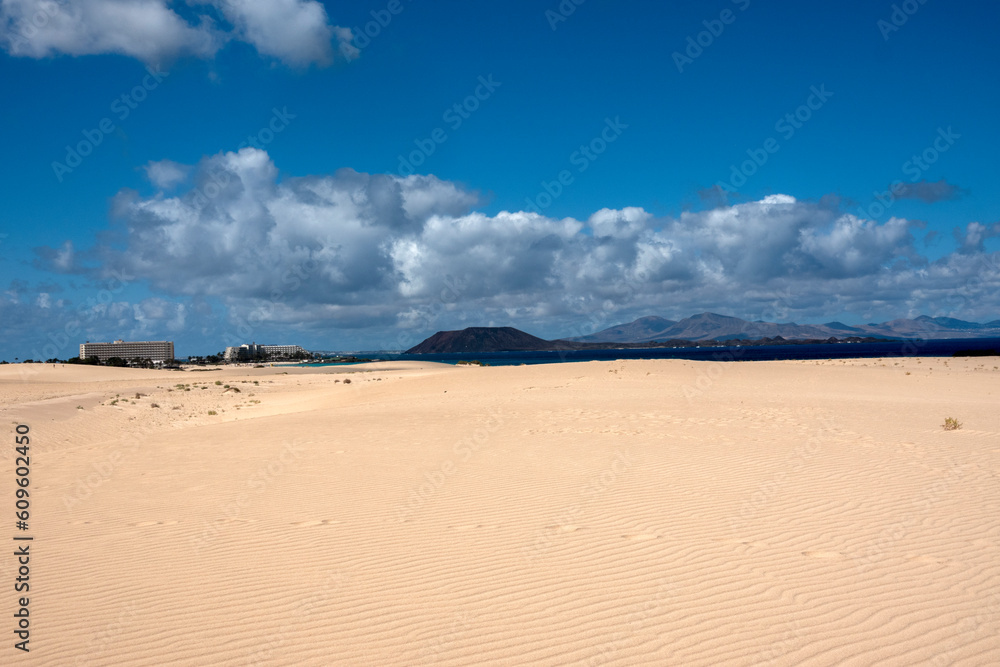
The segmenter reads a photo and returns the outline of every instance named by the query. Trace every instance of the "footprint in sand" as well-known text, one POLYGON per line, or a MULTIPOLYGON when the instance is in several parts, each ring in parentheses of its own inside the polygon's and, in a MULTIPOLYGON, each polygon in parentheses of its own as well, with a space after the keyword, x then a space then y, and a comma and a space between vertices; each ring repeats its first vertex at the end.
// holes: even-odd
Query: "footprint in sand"
POLYGON ((812 558, 834 560, 841 560, 845 558, 844 554, 839 552, 827 551, 804 551, 802 555, 812 558))
POLYGON ((339 524, 341 521, 329 520, 308 520, 310 521, 296 522, 291 525, 303 527, 311 527, 323 525, 328 525, 339 524))

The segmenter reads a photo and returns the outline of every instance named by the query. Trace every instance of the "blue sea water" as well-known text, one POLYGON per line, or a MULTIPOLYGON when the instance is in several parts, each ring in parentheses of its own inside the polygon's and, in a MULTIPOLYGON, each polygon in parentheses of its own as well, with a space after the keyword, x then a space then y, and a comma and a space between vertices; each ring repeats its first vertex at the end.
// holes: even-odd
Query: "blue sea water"
POLYGON ((757 346, 727 346, 692 348, 657 348, 562 351, 422 354, 365 355, 373 359, 430 361, 454 364, 460 361, 477 360, 494 366, 627 359, 679 359, 713 361, 803 360, 845 358, 914 357, 950 357, 958 350, 1000 350, 1000 338, 973 339, 909 340, 874 343, 847 343, 757 346))

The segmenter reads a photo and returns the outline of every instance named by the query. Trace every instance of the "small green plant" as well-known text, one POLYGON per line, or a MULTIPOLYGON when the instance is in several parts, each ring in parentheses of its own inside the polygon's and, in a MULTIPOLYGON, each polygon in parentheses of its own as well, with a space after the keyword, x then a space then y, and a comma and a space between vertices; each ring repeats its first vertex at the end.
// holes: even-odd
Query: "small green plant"
POLYGON ((207 414, 211 416, 217 415, 218 413, 214 410, 209 410, 207 414))
POLYGON ((945 419, 943 427, 944 430, 948 431, 952 431, 960 429, 962 425, 958 420, 950 417, 945 419))
POLYGON ((155 403, 151 403, 150 407, 153 408, 158 408, 160 407, 159 404, 155 403))
POLYGON ((223 384, 222 381, 218 380, 216 382, 215 380, 215 385, 217 385, 221 386, 223 384))
POLYGON ((118 399, 115 399, 111 401, 110 404, 111 405, 113 406, 118 404, 118 399))
POLYGON ((84 409, 82 405, 78 405, 77 408, 78 410, 82 410, 84 409))

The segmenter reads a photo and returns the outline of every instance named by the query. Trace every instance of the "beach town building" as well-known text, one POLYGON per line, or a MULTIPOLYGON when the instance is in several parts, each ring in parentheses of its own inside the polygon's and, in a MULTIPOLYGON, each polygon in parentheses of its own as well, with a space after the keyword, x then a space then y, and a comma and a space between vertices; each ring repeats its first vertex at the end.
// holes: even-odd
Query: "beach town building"
POLYGON ((79 359, 95 358, 104 363, 110 358, 117 357, 124 360, 135 359, 149 359, 155 362, 169 361, 174 359, 174 343, 170 341, 124 341, 120 339, 110 343, 104 342, 93 343, 89 342, 80 345, 79 359))
POLYGON ((224 355, 225 361, 246 361, 268 357, 286 357, 300 355, 308 355, 308 352, 300 346, 296 345, 259 345, 255 343, 251 343, 238 346, 231 346, 226 348, 224 355))

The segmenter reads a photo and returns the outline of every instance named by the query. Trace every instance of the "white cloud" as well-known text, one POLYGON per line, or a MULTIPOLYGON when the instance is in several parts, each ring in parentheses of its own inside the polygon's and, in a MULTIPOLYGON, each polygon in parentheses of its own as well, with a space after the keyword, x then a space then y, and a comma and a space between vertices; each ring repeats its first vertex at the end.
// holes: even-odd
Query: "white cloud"
POLYGON ((134 57, 148 63, 155 63, 165 58, 188 55, 210 57, 221 47, 222 38, 205 19, 195 26, 187 23, 161 0, 78 0, 71 2, 64 0, 3 0, 0 10, 0 42, 11 55, 41 58, 60 54, 79 55, 115 53, 134 57))
POLYGON ((325 7, 314 0, 216 0, 215 4, 234 27, 238 38, 253 45, 263 55, 272 56, 292 65, 306 66, 312 63, 327 64, 333 59, 331 40, 335 35, 339 43, 350 44, 352 37, 350 30, 328 25, 325 7))
POLYGON ((150 161, 144 166, 144 170, 149 181, 158 188, 165 190, 169 190, 185 179, 192 169, 188 166, 167 159, 158 161, 150 161))
POLYGON ((64 54, 75 56, 113 53, 133 57, 151 64, 186 56, 210 59, 231 39, 251 43, 261 55, 272 57, 294 66, 329 63, 333 57, 332 39, 337 39, 337 51, 354 58, 351 30, 329 24, 324 6, 314 0, 191 0, 185 15, 194 15, 188 20, 173 10, 167 0, 1 0, 0 5, 0 46, 13 56, 41 58, 64 54))
POLYGON ((166 300, 158 297, 152 297, 133 305, 133 316, 137 327, 132 331, 135 336, 135 329, 145 332, 155 333, 165 331, 173 333, 182 331, 185 327, 187 310, 184 304, 166 300))
POLYGON ((996 237, 1000 237, 1000 222, 994 223, 990 225, 984 225, 979 222, 969 222, 964 232, 958 229, 953 230, 960 247, 960 251, 964 254, 973 253, 982 253, 984 249, 985 240, 996 237))
POLYGON ((872 274, 895 258, 916 256, 912 250, 913 238, 909 231, 910 224, 906 220, 895 217, 881 225, 869 220, 862 220, 848 214, 837 219, 831 230, 824 233, 814 229, 803 230, 800 246, 802 254, 818 266, 817 272, 820 276, 839 278, 872 274))
POLYGON ((81 290, 74 298, 54 298, 49 290, 62 288, 52 285, 30 285, 22 281, 15 281, 0 300, 0 338, 7 343, 1 353, 9 359, 15 357, 40 359, 73 357, 77 355, 79 344, 85 341, 112 340, 121 337, 134 339, 171 338, 188 334, 187 304, 154 297, 132 302, 119 293, 113 294, 97 286, 81 290))
MULTIPOLYGON (((709 309, 749 318, 818 321, 829 315, 878 309, 875 318, 939 308, 945 296, 966 285, 971 297, 949 314, 968 317, 1000 308, 1000 271, 982 251, 983 226, 969 226, 964 251, 931 263, 916 251, 911 231, 917 225, 896 217, 882 224, 842 212, 835 201, 805 202, 786 195, 659 219, 641 208, 601 209, 584 221, 507 210, 491 215, 475 210, 480 198, 459 185, 428 176, 367 175, 345 168, 333 174, 282 179, 266 151, 248 148, 204 158, 174 197, 161 193, 148 198, 123 190, 113 208, 122 225, 123 246, 98 245, 84 254, 108 271, 119 270, 149 284, 156 293, 179 298, 216 297, 228 306, 233 317, 321 328, 417 327, 416 338, 437 328, 490 323, 571 327, 586 317, 589 330, 595 312, 610 320, 653 313, 677 317, 709 309)), ((55 268, 84 272, 54 249, 39 249, 39 257, 55 268)))
POLYGON ((72 241, 66 240, 58 248, 44 247, 35 248, 37 259, 34 265, 59 273, 78 273, 83 272, 83 268, 79 265, 77 255, 72 241))
POLYGON ((588 222, 595 235, 600 236, 623 237, 631 237, 642 231, 653 217, 641 208, 628 207, 621 210, 614 210, 605 208, 591 215, 588 222))

